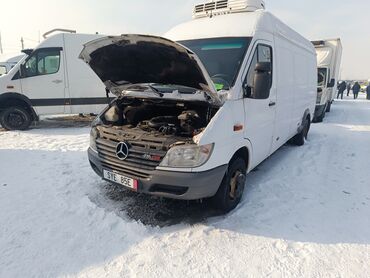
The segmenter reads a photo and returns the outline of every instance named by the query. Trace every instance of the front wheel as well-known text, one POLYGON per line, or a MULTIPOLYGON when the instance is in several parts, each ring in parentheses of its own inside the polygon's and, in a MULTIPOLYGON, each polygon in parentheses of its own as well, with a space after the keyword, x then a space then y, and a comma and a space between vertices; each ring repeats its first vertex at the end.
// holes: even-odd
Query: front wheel
POLYGON ((212 201, 215 207, 221 210, 225 213, 229 212, 235 208, 239 203, 243 195, 245 185, 246 177, 246 164, 244 160, 240 158, 236 158, 230 162, 228 169, 216 194, 212 199, 212 201))
POLYGON ((31 115, 25 108, 16 106, 18 107, 10 107, 6 109, 1 113, 0 118, 0 125, 7 130, 24 130, 28 129, 32 122, 32 117, 31 115))

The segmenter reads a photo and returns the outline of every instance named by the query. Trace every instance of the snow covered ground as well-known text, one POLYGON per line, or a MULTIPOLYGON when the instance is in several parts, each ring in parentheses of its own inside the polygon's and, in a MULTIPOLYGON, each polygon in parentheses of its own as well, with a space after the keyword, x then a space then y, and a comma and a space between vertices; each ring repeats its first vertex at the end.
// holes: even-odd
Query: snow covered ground
POLYGON ((303 147, 285 146, 249 175, 244 199, 236 210, 225 216, 218 216, 204 204, 163 200, 131 193, 116 187, 112 187, 95 175, 90 168, 86 155, 89 129, 84 127, 34 129, 26 132, 0 132, 0 277, 231 277, 370 277, 370 102, 348 100, 336 102, 323 124, 313 124, 308 143, 303 147))

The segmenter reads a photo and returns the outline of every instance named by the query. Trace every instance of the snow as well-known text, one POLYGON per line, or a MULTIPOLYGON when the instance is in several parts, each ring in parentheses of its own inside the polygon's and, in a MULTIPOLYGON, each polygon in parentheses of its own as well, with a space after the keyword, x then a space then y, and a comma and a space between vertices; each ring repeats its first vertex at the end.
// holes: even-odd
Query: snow
POLYGON ((370 277, 370 173, 369 169, 370 139, 370 103, 363 99, 355 101, 348 99, 336 102, 323 124, 313 124, 306 146, 301 147, 285 146, 248 175, 246 191, 242 202, 236 210, 225 216, 213 216, 213 211, 203 204, 168 201, 130 193, 117 187, 112 187, 95 175, 90 168, 86 155, 89 139, 89 129, 85 127, 35 129, 25 132, 0 132, 0 277, 370 277), (171 225, 166 217, 178 219, 178 210, 185 211, 178 224, 171 225), (165 207, 171 211, 164 219, 156 218, 165 207), (191 219, 201 214, 201 219, 191 219))

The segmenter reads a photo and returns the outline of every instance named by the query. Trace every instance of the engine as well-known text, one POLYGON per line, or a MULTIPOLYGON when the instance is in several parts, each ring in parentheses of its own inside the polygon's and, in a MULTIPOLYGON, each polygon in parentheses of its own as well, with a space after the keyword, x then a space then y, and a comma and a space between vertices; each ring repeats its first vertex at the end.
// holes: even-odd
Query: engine
POLYGON ((145 131, 157 131, 161 133, 166 135, 189 136, 193 136, 199 133, 203 126, 203 122, 197 112, 192 110, 187 111, 183 111, 180 115, 176 116, 160 116, 154 117, 148 120, 141 121, 138 125, 139 128, 145 131))
POLYGON ((194 103, 165 102, 157 103, 136 100, 128 102, 122 100, 122 103, 117 103, 104 113, 105 123, 116 127, 120 127, 123 129, 138 130, 146 132, 150 132, 157 136, 161 134, 180 137, 192 137, 202 132, 217 110, 204 104, 194 103))

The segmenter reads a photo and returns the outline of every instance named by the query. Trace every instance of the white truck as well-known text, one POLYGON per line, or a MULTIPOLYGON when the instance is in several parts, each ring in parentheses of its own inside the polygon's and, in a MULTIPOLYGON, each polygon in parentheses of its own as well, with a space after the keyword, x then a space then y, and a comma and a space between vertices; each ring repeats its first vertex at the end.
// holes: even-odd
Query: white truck
POLYGON ((101 35, 66 33, 58 33, 46 38, 27 56, 21 59, 7 74, 0 76, 0 123, 3 128, 10 130, 23 130, 28 128, 32 122, 38 120, 39 115, 58 114, 71 114, 90 113, 97 114, 107 105, 108 101, 105 95, 105 89, 104 85, 85 63, 78 58, 84 43, 102 37, 101 35))
POLYGON ((20 54, 16 55, 1 55, 0 58, 0 76, 3 75, 7 74, 25 55, 26 54, 20 54))
POLYGON ((322 122, 325 116, 325 112, 330 112, 332 103, 334 101, 337 89, 337 83, 339 79, 340 68, 342 55, 342 46, 340 38, 335 39, 319 40, 312 42, 316 50, 317 55, 318 71, 318 92, 314 120, 317 122, 322 122))
POLYGON ((161 37, 141 35, 127 35, 101 38, 86 44, 80 56, 94 71, 117 98, 94 120, 91 132, 89 159, 93 170, 104 179, 136 191, 171 198, 190 200, 212 197, 215 205, 226 212, 236 207, 242 197, 247 174, 289 140, 298 145, 304 145, 314 113, 317 90, 317 67, 315 50, 311 42, 300 35, 264 9, 264 1, 250 0, 222 0, 195 6, 193 20, 175 27, 161 37))

